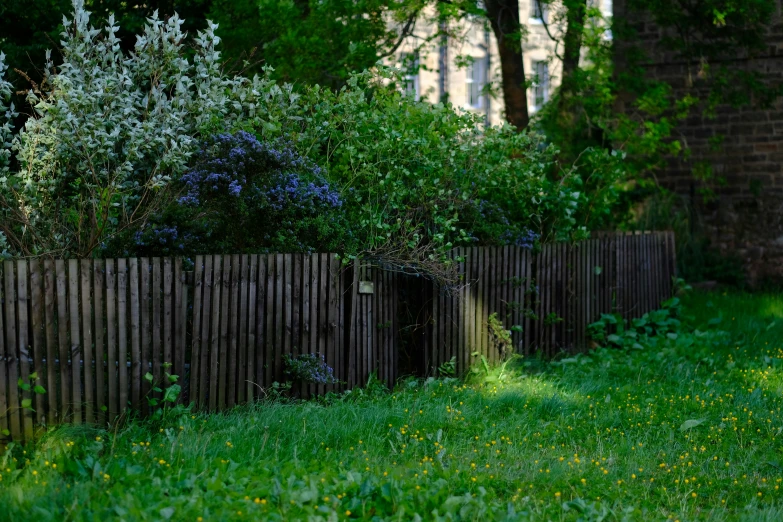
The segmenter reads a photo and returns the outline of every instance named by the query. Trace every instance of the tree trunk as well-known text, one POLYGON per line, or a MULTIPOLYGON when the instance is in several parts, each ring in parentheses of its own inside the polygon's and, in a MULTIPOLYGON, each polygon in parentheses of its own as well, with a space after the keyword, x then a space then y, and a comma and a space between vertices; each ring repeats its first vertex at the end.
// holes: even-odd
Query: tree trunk
POLYGON ((579 65, 587 6, 587 0, 568 0, 563 3, 567 10, 566 17, 566 32, 564 38, 564 49, 562 71, 561 92, 568 94, 574 89, 574 77, 579 65))
POLYGON ((579 63, 584 32, 584 28, 587 6, 587 0, 564 0, 564 6, 566 10, 566 30, 563 41, 564 45, 561 82, 556 100, 556 115, 559 126, 563 129, 573 128, 581 107, 581 101, 579 97, 579 63))
POLYGON ((526 128, 529 122, 529 117, 527 105, 526 82, 521 42, 522 36, 519 15, 519 0, 486 0, 484 4, 490 24, 497 40, 502 73, 502 83, 506 117, 507 121, 520 131, 526 128))

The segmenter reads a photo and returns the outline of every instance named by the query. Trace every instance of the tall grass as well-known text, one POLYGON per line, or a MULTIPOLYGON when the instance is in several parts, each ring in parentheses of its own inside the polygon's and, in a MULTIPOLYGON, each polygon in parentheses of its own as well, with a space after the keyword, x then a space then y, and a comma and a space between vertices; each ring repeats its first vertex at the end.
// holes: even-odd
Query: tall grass
POLYGON ((372 520, 783 520, 783 461, 781 395, 783 388, 783 299, 774 295, 698 294, 687 299, 688 326, 679 333, 640 350, 599 349, 589 354, 548 362, 522 360, 513 370, 480 375, 470 383, 454 380, 404 381, 391 393, 376 387, 316 403, 273 401, 244 406, 219 414, 187 413, 158 422, 131 421, 110 429, 70 426, 50 431, 36 446, 11 448, 0 462, 0 519, 7 520, 337 520, 358 518, 372 520))

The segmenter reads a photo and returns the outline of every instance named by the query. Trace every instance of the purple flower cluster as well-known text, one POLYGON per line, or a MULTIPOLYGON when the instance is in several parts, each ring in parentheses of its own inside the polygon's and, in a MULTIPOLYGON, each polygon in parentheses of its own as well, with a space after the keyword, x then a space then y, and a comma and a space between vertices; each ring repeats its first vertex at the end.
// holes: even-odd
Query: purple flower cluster
POLYGON ((297 153, 290 145, 261 142, 253 135, 242 130, 234 134, 219 134, 204 143, 196 157, 195 167, 184 174, 181 179, 186 192, 178 199, 181 204, 191 206, 203 206, 209 200, 216 197, 242 198, 249 207, 260 208, 265 207, 277 212, 288 210, 312 210, 321 206, 337 208, 343 205, 339 193, 331 188, 323 178, 321 169, 297 153))
POLYGON ((312 208, 313 204, 322 204, 338 209, 342 204, 339 194, 331 189, 326 182, 318 184, 311 182, 304 182, 297 174, 282 174, 278 183, 268 188, 263 194, 267 198, 272 209, 280 211, 290 207, 302 210, 312 208))
POLYGON ((163 251, 168 252, 179 251, 184 250, 186 244, 191 238, 189 233, 181 234, 176 226, 161 226, 151 225, 135 232, 134 237, 134 242, 137 247, 155 247, 163 251))
POLYGON ((531 230, 524 231, 522 232, 508 229, 500 237, 500 239, 504 244, 516 246, 529 249, 533 248, 540 235, 531 230))
POLYGON ((291 380, 319 384, 332 384, 340 382, 335 378, 333 368, 327 365, 323 355, 315 354, 303 354, 293 357, 287 354, 284 355, 285 369, 286 374, 291 380))

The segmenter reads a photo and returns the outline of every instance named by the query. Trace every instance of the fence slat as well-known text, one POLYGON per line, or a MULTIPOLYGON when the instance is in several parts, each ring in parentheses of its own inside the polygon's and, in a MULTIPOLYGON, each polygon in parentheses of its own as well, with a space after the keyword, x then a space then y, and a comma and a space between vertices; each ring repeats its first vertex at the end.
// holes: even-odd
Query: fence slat
MULTIPOLYGON (((329 332, 328 319, 328 296, 329 254, 319 254, 319 276, 318 297, 319 317, 318 340, 318 351, 322 356, 327 357, 327 345, 329 332)), ((317 389, 319 393, 323 393, 324 389, 323 385, 319 385, 317 389)), ((316 390, 312 387, 311 392, 316 390)))
POLYGON ((253 384, 256 380, 256 351, 258 344, 257 330, 256 325, 258 305, 258 296, 257 292, 258 280, 258 262, 259 256, 255 255, 249 255, 247 310, 248 315, 247 320, 248 335, 247 336, 247 367, 242 385, 246 390, 246 396, 248 401, 252 401, 256 394, 255 389, 253 384))
POLYGON ((288 331, 291 337, 290 343, 291 347, 291 356, 296 356, 303 352, 305 348, 301 343, 301 337, 302 333, 301 324, 302 286, 301 282, 302 272, 302 254, 291 254, 289 257, 291 261, 290 268, 290 294, 287 298, 288 305, 291 321, 288 331))
POLYGON ((106 309, 107 345, 107 362, 108 404, 109 422, 114 422, 118 414, 119 400, 119 389, 117 377, 118 373, 117 362, 117 356, 116 305, 116 267, 115 260, 106 260, 106 309))
POLYGON ((93 271, 93 287, 94 305, 95 359, 96 421, 100 424, 105 424, 106 416, 105 411, 106 407, 105 384, 105 347, 104 338, 105 334, 104 319, 104 300, 103 296, 105 285, 104 279, 105 271, 105 262, 102 260, 94 260, 93 271))
POLYGON ((456 309, 455 316, 455 322, 456 338, 455 347, 457 352, 456 371, 458 375, 464 375, 467 369, 466 344, 466 337, 465 332, 466 326, 465 315, 467 295, 467 290, 466 265, 464 257, 467 254, 464 248, 458 248, 454 250, 455 259, 458 259, 458 274, 461 279, 458 283, 458 287, 455 290, 456 309))
POLYGON ((151 391, 153 386, 146 377, 147 373, 152 374, 152 344, 153 340, 152 333, 152 320, 150 315, 150 311, 152 306, 152 289, 151 285, 152 275, 152 266, 149 258, 143 257, 139 259, 139 280, 140 284, 139 297, 140 316, 139 314, 141 364, 140 373, 142 377, 140 393, 146 399, 141 402, 141 408, 143 412, 148 412, 149 408, 147 398, 151 398, 151 391))
MULTIPOLYGON (((301 299, 302 306, 301 319, 302 328, 301 331, 301 351, 298 353, 309 353, 313 345, 314 333, 311 321, 311 306, 312 270, 311 264, 313 258, 312 254, 304 254, 302 261, 302 266, 301 270, 302 274, 301 299)), ((301 396, 304 392, 304 384, 298 383, 295 392, 301 396)))
POLYGON ((292 355, 294 347, 292 343, 293 339, 293 308, 294 304, 293 295, 293 269, 294 261, 296 256, 291 254, 287 254, 282 256, 284 260, 284 267, 282 273, 282 283, 281 287, 282 297, 282 312, 281 317, 282 333, 282 350, 277 350, 275 356, 275 374, 279 375, 283 368, 283 354, 292 355))
POLYGON ((82 348, 80 344, 79 295, 79 262, 75 259, 71 259, 68 264, 69 302, 70 326, 70 353, 72 385, 73 424, 82 424, 82 409, 83 405, 81 391, 82 387, 81 370, 82 348))
POLYGON ((8 426, 12 438, 16 439, 21 437, 20 405, 17 381, 19 377, 18 372, 18 345, 16 325, 16 280, 13 260, 6 260, 4 264, 5 288, 5 319, 6 349, 8 394, 7 398, 8 426))
MULTIPOLYGON (((46 385, 48 408, 45 419, 47 424, 52 425, 57 421, 58 403, 56 350, 55 349, 57 341, 55 333, 55 284, 54 263, 52 259, 45 259, 44 264, 44 302, 46 338, 46 385)), ((4 355, 2 334, 0 337, 0 395, 4 396, 3 380, 5 373, 4 355)), ((3 398, 0 398, 0 411, 5 411, 3 398)), ((0 415, 0 426, 5 429, 3 423, 4 415, 0 415)), ((0 312, 0 329, 2 329, 2 316, 0 312)))
POLYGON ((214 412, 218 407, 218 385, 219 381, 218 364, 218 358, 220 350, 220 339, 221 295, 223 287, 223 265, 227 263, 223 256, 213 256, 212 311, 210 346, 209 400, 209 409, 214 412))
MULTIPOLYGON (((163 292, 163 301, 162 362, 168 365, 173 365, 173 340, 174 310, 173 306, 174 302, 173 297, 173 267, 171 258, 167 257, 163 259, 163 292)), ((162 375, 163 384, 166 388, 171 384, 162 375)), ((166 373, 172 373, 172 367, 170 366, 166 373)))
POLYGON ((68 284, 65 260, 55 260, 56 272, 57 310, 58 336, 59 360, 60 396, 60 405, 58 422, 65 422, 70 412, 71 403, 71 384, 69 347, 68 308, 68 284))
MULTIPOLYGON (((36 376, 32 383, 33 386, 42 385, 46 382, 44 375, 45 346, 44 341, 44 310, 42 260, 34 259, 30 261, 30 303, 32 334, 32 351, 33 372, 36 376)), ((35 393, 36 424, 40 425, 45 423, 46 403, 44 394, 35 393)))
POLYGON ((118 356, 119 412, 123 413, 127 410, 129 401, 128 358, 128 315, 127 310, 128 280, 127 259, 123 258, 117 260, 117 317, 118 321, 117 326, 118 356))
POLYGON ((350 275, 351 279, 349 294, 350 298, 349 321, 348 363, 348 371, 347 380, 349 388, 354 386, 356 381, 356 371, 358 363, 357 350, 358 346, 357 339, 357 329, 356 312, 358 304, 358 276, 357 263, 355 260, 351 265, 350 275))
POLYGON ((142 392, 141 385, 143 376, 148 372, 143 367, 141 353, 141 338, 140 323, 141 307, 139 293, 139 268, 138 259, 129 259, 129 266, 130 325, 131 335, 131 356, 130 379, 131 386, 130 399, 132 407, 136 410, 140 408, 142 400, 142 392))
MULTIPOLYGON (((17 279, 18 285, 17 289, 18 351, 20 380, 29 386, 30 382, 30 359, 29 348, 28 285, 28 263, 26 259, 17 260, 17 279)), ((23 402, 21 411, 23 432, 26 439, 31 439, 33 434, 32 394, 30 389, 23 389, 21 395, 21 401, 29 401, 29 406, 25 407, 23 402)))
POLYGON ((195 262, 193 276, 193 304, 192 327, 192 333, 190 357, 190 378, 188 392, 188 400, 197 403, 198 399, 200 368, 200 349, 202 338, 201 334, 202 304, 202 296, 204 285, 204 256, 199 255, 195 257, 195 262))
MULTIPOLYGON (((154 386, 159 386, 161 380, 162 334, 163 312, 161 308, 161 293, 162 289, 161 260, 158 256, 151 259, 152 267, 152 284, 151 288, 152 306, 152 315, 151 319, 152 333, 152 371, 154 386)), ((149 394, 160 401, 160 394, 153 394, 149 394)))
POLYGON ((174 332, 175 336, 173 360, 174 366, 174 374, 178 376, 178 382, 181 386, 180 397, 180 402, 184 397, 183 393, 185 389, 185 370, 187 338, 188 297, 182 258, 176 258, 174 261, 174 288, 175 294, 174 298, 175 302, 174 306, 176 311, 174 332))
POLYGON ((240 255, 241 269, 239 283, 239 297, 237 341, 238 357, 234 373, 236 380, 236 403, 245 403, 246 392, 245 383, 248 366, 247 350, 248 330, 248 287, 249 265, 249 255, 240 255))
POLYGON ((237 332, 238 318, 238 308, 241 272, 239 255, 233 255, 231 258, 231 275, 229 312, 228 329, 229 338, 227 346, 228 357, 226 385, 227 385, 225 406, 229 408, 233 407, 236 402, 236 379, 238 348, 238 337, 237 332))
POLYGON ((202 301, 201 339, 200 358, 200 383, 198 389, 198 406, 203 409, 207 407, 208 393, 210 389, 209 382, 211 339, 212 331, 210 327, 212 323, 212 297, 215 278, 214 256, 206 256, 204 260, 204 277, 202 301))
POLYGON ((282 260, 282 256, 278 256, 274 254, 270 254, 266 256, 266 283, 265 287, 266 295, 265 311, 266 317, 265 334, 264 357, 263 361, 264 375, 263 386, 270 386, 273 381, 274 357, 275 347, 281 346, 281 340, 279 336, 279 329, 275 327, 279 322, 277 321, 280 308, 280 304, 278 298, 280 286, 277 277, 277 263, 278 259, 282 260))
MULTIPOLYGON (((257 264, 255 310, 256 315, 255 370, 254 384, 260 387, 264 385, 265 360, 264 355, 267 332, 266 327, 267 316, 269 313, 267 306, 267 289, 266 285, 267 269, 267 256, 263 255, 258 255, 257 264)), ((254 392, 260 396, 261 390, 259 389, 254 392)))
POLYGON ((80 287, 82 330, 82 340, 81 344, 83 352, 84 398, 84 421, 87 423, 94 423, 94 397, 93 388, 94 384, 93 373, 93 355, 92 351, 93 345, 92 318, 91 280, 92 272, 92 262, 88 259, 82 259, 80 262, 80 287))
MULTIPOLYGON (((5 308, 8 304, 5 295, 5 263, 0 263, 0 293, 3 297, 0 301, 0 429, 4 432, 9 429, 8 422, 9 410, 8 406, 7 387, 8 382, 7 375, 7 363, 6 340, 7 331, 4 324, 5 308)), ((0 436, 0 440, 6 439, 6 436, 0 436)))

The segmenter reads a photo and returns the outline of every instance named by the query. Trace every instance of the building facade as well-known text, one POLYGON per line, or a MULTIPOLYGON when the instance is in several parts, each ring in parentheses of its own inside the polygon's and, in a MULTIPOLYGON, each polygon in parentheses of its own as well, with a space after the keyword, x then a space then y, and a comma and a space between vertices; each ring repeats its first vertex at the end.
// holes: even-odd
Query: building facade
MULTIPOLYGON (((458 26, 440 28, 435 24, 418 24, 412 36, 408 37, 390 62, 398 68, 411 71, 405 78, 405 89, 419 99, 435 102, 448 100, 455 106, 482 115, 487 124, 500 124, 503 120, 503 100, 501 86, 501 73, 495 36, 483 20, 465 20, 458 26), (435 37, 440 32, 447 32, 451 37, 435 37)), ((559 83, 560 64, 555 55, 555 41, 549 35, 559 39, 562 31, 547 7, 534 0, 519 0, 521 21, 526 33, 523 43, 524 69, 532 85, 528 92, 528 111, 531 116, 546 102, 559 83)), ((607 16, 611 15, 611 0, 593 0, 601 3, 601 8, 607 16)))

